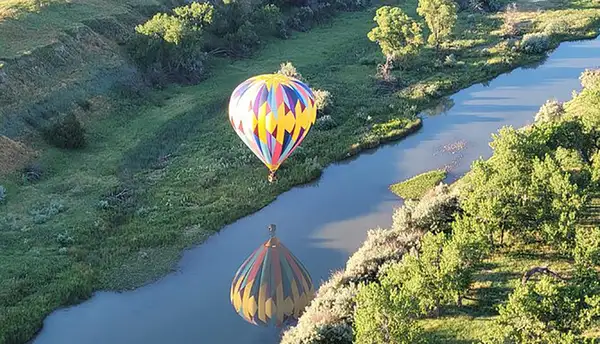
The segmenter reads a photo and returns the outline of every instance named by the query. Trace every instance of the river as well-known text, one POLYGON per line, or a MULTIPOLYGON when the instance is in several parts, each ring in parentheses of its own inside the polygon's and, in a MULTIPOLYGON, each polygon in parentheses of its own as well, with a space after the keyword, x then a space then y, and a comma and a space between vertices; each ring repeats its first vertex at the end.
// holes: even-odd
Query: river
POLYGON ((472 161, 480 157, 487 158, 492 152, 488 144, 493 133, 503 126, 520 127, 532 122, 534 114, 547 99, 553 98, 563 101, 570 99, 572 90, 581 90, 578 78, 583 69, 600 66, 600 39, 561 44, 544 63, 536 67, 520 68, 500 76, 488 83, 474 85, 449 97, 449 104, 440 113, 424 115, 423 129, 403 140, 362 154, 353 159, 329 166, 317 182, 295 188, 281 195, 267 207, 226 227, 203 244, 184 252, 176 271, 149 285, 127 292, 98 292, 89 300, 79 305, 55 311, 45 319, 43 330, 33 342, 37 344, 209 344, 231 343, 269 344, 278 342, 279 333, 271 328, 254 327, 236 314, 229 300, 230 283, 238 267, 255 248, 268 238, 267 224, 276 223, 278 237, 306 266, 317 285, 327 278, 332 270, 342 268, 348 258, 360 245, 370 228, 390 226, 393 209, 401 205, 401 201, 388 190, 390 184, 429 170, 451 166, 447 182, 453 181, 468 170, 472 161), (441 148, 457 142, 463 148, 457 151, 441 148))

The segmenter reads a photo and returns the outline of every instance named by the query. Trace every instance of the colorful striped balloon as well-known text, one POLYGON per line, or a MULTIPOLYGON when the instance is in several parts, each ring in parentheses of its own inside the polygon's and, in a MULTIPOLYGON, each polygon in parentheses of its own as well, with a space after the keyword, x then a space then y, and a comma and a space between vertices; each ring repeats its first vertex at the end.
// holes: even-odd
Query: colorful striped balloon
POLYGON ((308 86, 299 80, 280 74, 266 74, 253 77, 243 82, 233 91, 229 104, 229 117, 231 125, 242 140, 267 167, 270 171, 270 179, 280 166, 301 143, 316 120, 316 108, 314 94, 308 86))
POLYGON ((240 267, 236 273, 231 285, 230 298, 236 312, 247 321, 255 325, 267 326, 274 324, 279 327, 300 316, 304 309, 311 301, 315 292, 311 278, 307 270, 287 248, 274 236, 274 225, 270 225, 271 237, 251 254, 240 267))

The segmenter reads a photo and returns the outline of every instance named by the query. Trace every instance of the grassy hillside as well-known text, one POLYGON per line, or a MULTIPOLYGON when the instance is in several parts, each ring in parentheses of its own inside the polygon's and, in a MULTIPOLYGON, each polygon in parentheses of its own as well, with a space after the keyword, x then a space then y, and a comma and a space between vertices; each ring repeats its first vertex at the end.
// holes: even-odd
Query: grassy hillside
MULTIPOLYGON (((24 342, 38 330, 44 316, 59 306, 78 302, 100 288, 118 289, 138 286, 169 271, 183 248, 202 241, 225 225, 266 205, 282 192, 319 176, 323 166, 384 142, 403 137, 419 128, 420 120, 414 115, 431 101, 468 85, 488 79, 522 64, 542 60, 543 54, 526 54, 512 50, 499 35, 500 21, 497 15, 465 12, 460 14, 454 40, 443 48, 446 54, 454 53, 454 62, 440 62, 431 48, 422 49, 410 69, 394 72, 400 81, 398 90, 379 83, 373 76, 377 63, 383 61, 378 46, 367 39, 366 34, 373 26, 374 10, 340 14, 330 23, 284 41, 272 40, 252 59, 236 61, 216 60, 209 79, 196 86, 176 87, 140 94, 127 84, 122 89, 125 96, 108 101, 105 96, 88 98, 89 85, 96 85, 95 73, 86 74, 93 84, 70 82, 67 76, 82 80, 74 71, 109 70, 128 81, 132 79, 120 67, 113 69, 81 68, 67 60, 57 69, 34 69, 28 83, 10 82, 11 95, 8 108, 30 107, 29 100, 15 96, 31 89, 31 99, 48 99, 56 91, 67 98, 82 91, 83 104, 69 103, 86 127, 89 144, 85 149, 76 151, 59 150, 39 143, 40 157, 28 173, 14 172, 1 180, 8 192, 0 216, 0 276, 8 276, 0 281, 0 343, 24 342), (239 140, 227 121, 226 106, 230 93, 238 83, 255 74, 273 72, 285 61, 291 61, 312 87, 330 91, 333 96, 331 117, 325 125, 313 128, 305 141, 280 170, 278 184, 267 184, 265 169, 239 140), (45 74, 49 83, 39 88, 33 85, 45 74)), ((592 3, 568 4, 579 9, 553 10, 529 30, 542 31, 548 23, 570 16, 564 32, 552 42, 594 35, 599 11, 592 3)), ((22 61, 48 61, 40 55, 34 59, 16 57, 20 50, 15 49, 6 67, 6 75, 28 75, 29 67, 18 67, 22 61), (11 68, 21 68, 19 73, 11 74, 11 68)), ((101 46, 85 53, 98 57, 85 62, 104 61, 102 53, 114 56, 114 63, 119 64, 122 58, 119 52, 101 46)), ((414 16, 416 1, 400 4, 414 16)), ((5 118, 3 130, 22 133, 5 118)), ((85 30, 95 38, 98 32, 85 30)), ((23 12, 25 17, 39 14, 23 12)), ((10 116, 22 116, 16 110, 10 116)))
POLYGON ((170 0, 127 0, 123 1, 107 0, 5 0, 0 5, 0 52, 0 59, 11 59, 30 54, 37 49, 54 43, 71 30, 102 20, 114 20, 118 18, 124 18, 141 19, 141 14, 149 14, 169 3, 177 3, 170 0))
POLYGON ((120 45, 133 33, 133 27, 158 10, 173 2, 169 0, 132 0, 128 1, 100 0, 9 0, 0 2, 0 134, 13 138, 26 135, 25 130, 39 125, 54 116, 53 111, 64 112, 81 110, 81 104, 102 104, 101 97, 110 97, 126 88, 140 87, 141 77, 120 45))

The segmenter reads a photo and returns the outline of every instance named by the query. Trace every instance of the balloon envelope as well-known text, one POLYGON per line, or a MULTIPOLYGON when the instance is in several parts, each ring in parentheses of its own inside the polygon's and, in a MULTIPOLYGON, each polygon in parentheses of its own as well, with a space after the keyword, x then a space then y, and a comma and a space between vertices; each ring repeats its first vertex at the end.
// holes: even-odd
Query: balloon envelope
POLYGON ((281 164, 301 143, 316 120, 316 108, 314 95, 311 89, 301 81, 281 74, 266 74, 253 77, 238 85, 231 95, 229 106, 229 117, 231 125, 242 140, 267 167, 271 172, 275 172, 281 164))
POLYGON ((294 319, 298 319, 304 309, 312 299, 315 292, 311 278, 307 270, 287 248, 275 237, 271 237, 251 254, 239 268, 231 284, 230 296, 232 304, 239 315, 252 324, 266 326, 274 324, 279 327, 294 319))

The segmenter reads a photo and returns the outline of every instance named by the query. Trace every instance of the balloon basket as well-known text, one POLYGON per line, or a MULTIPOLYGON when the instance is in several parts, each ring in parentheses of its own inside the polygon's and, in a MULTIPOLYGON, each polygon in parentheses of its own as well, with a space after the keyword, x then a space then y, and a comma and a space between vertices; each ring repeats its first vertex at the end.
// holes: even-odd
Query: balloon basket
POLYGON ((268 176, 268 182, 272 184, 273 183, 277 181, 277 179, 275 175, 275 172, 271 172, 268 176))

